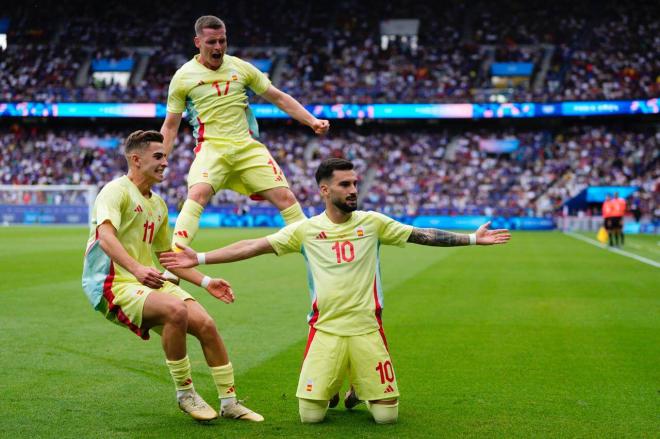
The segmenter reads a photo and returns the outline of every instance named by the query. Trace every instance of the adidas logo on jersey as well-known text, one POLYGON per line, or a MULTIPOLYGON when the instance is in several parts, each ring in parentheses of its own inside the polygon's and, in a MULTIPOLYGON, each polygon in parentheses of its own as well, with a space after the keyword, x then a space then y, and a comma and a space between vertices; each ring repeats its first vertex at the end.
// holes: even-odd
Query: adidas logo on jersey
POLYGON ((232 386, 227 389, 226 394, 231 394, 235 392, 235 388, 236 387, 232 386))
POLYGON ((175 232, 176 235, 181 237, 188 238, 188 234, 186 230, 180 230, 175 232))
POLYGON ((314 238, 317 239, 327 239, 327 236, 325 232, 323 231, 322 231, 314 238))
POLYGON ((394 392, 394 388, 390 385, 388 385, 384 392, 385 393, 390 393, 394 392))
POLYGON ((136 208, 135 207, 134 212, 140 213, 144 211, 143 210, 141 206, 141 205, 138 204, 136 208))

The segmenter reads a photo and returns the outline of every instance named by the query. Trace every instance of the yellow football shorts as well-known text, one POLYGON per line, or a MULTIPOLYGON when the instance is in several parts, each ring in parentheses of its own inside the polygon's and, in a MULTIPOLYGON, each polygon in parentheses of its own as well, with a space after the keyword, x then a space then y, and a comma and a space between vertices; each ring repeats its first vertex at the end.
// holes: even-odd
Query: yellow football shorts
POLYGON ((206 183, 212 186, 216 193, 222 189, 228 189, 246 195, 250 195, 276 187, 290 187, 282 170, 264 145, 253 139, 235 144, 203 142, 197 151, 188 175, 188 188, 198 183, 206 183))
POLYGON ((126 327, 146 341, 149 339, 149 328, 142 328, 142 313, 146 299, 150 293, 154 291, 162 293, 170 294, 183 300, 195 300, 191 295, 178 286, 169 282, 165 282, 163 286, 157 290, 153 290, 137 282, 116 282, 109 286, 104 286, 103 298, 101 300, 98 309, 107 319, 121 326, 126 327))
POLYGON ((296 397, 314 400, 328 400, 339 391, 346 377, 354 387, 359 399, 368 401, 397 398, 399 393, 393 366, 384 338, 379 331, 357 336, 337 336, 310 328, 307 350, 300 375, 296 397))

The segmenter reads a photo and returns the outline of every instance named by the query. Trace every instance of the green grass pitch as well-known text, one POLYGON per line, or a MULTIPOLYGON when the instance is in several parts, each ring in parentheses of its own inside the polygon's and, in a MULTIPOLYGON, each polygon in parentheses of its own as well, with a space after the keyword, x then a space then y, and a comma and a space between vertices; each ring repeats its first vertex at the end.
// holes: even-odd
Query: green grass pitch
MULTIPOLYGON (((303 259, 298 254, 280 258, 270 255, 230 265, 204 267, 207 273, 224 277, 232 283, 238 299, 232 306, 220 303, 195 286, 187 286, 215 318, 229 348, 235 369, 239 396, 267 418, 261 425, 220 419, 208 425, 197 424, 178 410, 157 334, 147 343, 92 311, 81 290, 80 278, 87 231, 81 228, 0 227, 0 437, 140 438, 375 437, 597 437, 660 437, 660 269, 605 251, 559 233, 514 233, 511 244, 495 248, 433 248, 410 245, 403 249, 383 247, 382 265, 385 294, 384 323, 402 395, 398 425, 376 426, 363 406, 349 413, 342 408, 331 411, 322 425, 307 426, 299 424, 295 389, 307 332, 305 318, 309 303, 303 259)), ((203 251, 244 238, 261 236, 269 230, 202 230, 194 246, 203 251)), ((215 402, 215 391, 199 346, 189 338, 196 388, 210 402, 215 402)), ((660 262, 658 236, 629 237, 626 248, 660 262)))

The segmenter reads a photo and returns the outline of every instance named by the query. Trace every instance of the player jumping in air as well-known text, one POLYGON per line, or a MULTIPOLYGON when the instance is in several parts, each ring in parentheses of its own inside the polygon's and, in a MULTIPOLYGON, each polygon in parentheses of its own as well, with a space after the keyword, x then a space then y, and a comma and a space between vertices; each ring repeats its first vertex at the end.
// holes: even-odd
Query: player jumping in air
POLYGON ((433 229, 421 229, 402 224, 380 213, 357 211, 357 177, 351 162, 341 159, 328 159, 321 163, 315 174, 327 209, 319 215, 287 226, 276 233, 260 239, 245 240, 207 253, 197 253, 189 247, 183 247, 183 252, 162 252, 160 259, 164 266, 171 269, 189 268, 204 263, 229 263, 268 253, 284 254, 292 252, 302 252, 307 265, 312 307, 308 320, 310 327, 305 356, 298 384, 299 412, 303 423, 316 423, 324 419, 330 400, 337 392, 347 376, 360 399, 364 400, 377 423, 394 423, 398 417, 398 388, 381 321, 383 298, 379 262, 379 245, 403 245, 407 242, 432 246, 458 246, 504 244, 510 240, 508 230, 488 230, 489 222, 472 234, 462 234, 433 229))
POLYGON ((180 124, 183 111, 187 110, 197 143, 195 150, 196 155, 188 175, 188 196, 177 219, 172 242, 185 245, 191 243, 198 230, 201 213, 214 194, 221 189, 229 189, 245 195, 256 195, 267 200, 279 209, 286 225, 305 218, 303 211, 290 189, 281 169, 263 144, 253 139, 250 124, 254 119, 248 107, 247 88, 269 101, 298 121, 312 128, 316 134, 325 134, 329 128, 329 121, 317 119, 292 97, 273 86, 265 75, 248 62, 226 54, 227 46, 226 26, 216 16, 202 16, 196 21, 194 42, 200 53, 176 71, 170 83, 166 118, 161 130, 167 155, 171 152, 180 124))
MULTIPOLYGON (((101 190, 94 203, 90 236, 84 261, 83 288, 92 305, 109 320, 126 327, 145 340, 149 339, 149 330, 153 328, 160 333, 168 367, 175 384, 179 408, 197 420, 209 421, 218 417, 218 413, 195 392, 191 376, 191 365, 187 355, 186 334, 191 334, 199 340, 218 392, 223 417, 256 421, 263 421, 262 416, 246 408, 236 400, 233 369, 224 344, 213 320, 202 306, 187 292, 166 280, 154 265, 152 256, 171 248, 167 206, 161 197, 151 191, 153 185, 162 181, 167 161, 162 135, 156 131, 136 131, 126 139, 125 154, 128 164, 128 174, 109 183, 101 190)), ((230 285, 221 279, 210 279, 194 269, 174 270, 176 275, 204 288, 212 295, 226 303, 233 302, 234 298, 230 285)))

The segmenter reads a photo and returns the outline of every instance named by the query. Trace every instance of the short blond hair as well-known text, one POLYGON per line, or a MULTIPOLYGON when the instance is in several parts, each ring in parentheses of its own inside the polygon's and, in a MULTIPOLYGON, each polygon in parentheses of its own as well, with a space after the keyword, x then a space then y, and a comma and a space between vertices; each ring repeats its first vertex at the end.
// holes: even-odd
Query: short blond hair
POLYGON ((202 30, 206 28, 217 29, 224 29, 225 25, 223 21, 219 18, 215 16, 210 15, 206 15, 200 17, 196 20, 194 28, 195 28, 195 32, 198 36, 202 35, 202 30))

